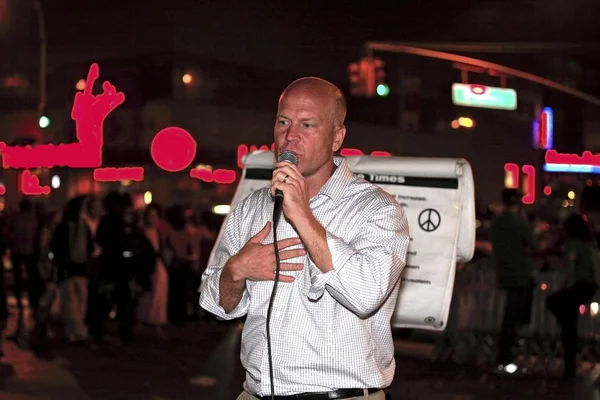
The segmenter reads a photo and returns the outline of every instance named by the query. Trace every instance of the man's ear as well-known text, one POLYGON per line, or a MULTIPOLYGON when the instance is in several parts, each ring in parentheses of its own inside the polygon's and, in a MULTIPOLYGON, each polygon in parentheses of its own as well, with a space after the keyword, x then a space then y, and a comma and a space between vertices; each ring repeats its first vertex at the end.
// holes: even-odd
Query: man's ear
POLYGON ((334 128, 333 137, 333 143, 332 148, 333 152, 337 152, 341 147, 343 143, 346 133, 346 129, 345 125, 340 125, 334 128))

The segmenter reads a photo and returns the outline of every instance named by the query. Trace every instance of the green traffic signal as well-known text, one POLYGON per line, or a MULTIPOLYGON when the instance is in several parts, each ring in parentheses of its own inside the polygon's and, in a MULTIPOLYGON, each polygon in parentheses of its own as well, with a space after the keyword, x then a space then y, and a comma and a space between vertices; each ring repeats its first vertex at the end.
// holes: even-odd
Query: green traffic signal
POLYGON ((41 128, 45 128, 49 126, 50 124, 50 120, 49 118, 45 116, 41 116, 38 121, 39 125, 41 128))
POLYGON ((385 84, 379 84, 376 89, 377 94, 380 96, 384 97, 388 95, 390 91, 389 87, 385 84))

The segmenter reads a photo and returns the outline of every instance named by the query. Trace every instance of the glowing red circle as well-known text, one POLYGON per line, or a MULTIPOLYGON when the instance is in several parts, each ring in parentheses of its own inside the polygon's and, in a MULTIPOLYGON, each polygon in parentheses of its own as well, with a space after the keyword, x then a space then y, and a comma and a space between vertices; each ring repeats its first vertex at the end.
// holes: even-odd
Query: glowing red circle
POLYGON ((481 95, 485 93, 486 89, 486 87, 481 85, 471 85, 471 88, 470 86, 472 93, 473 93, 477 95, 481 95))
POLYGON ((552 192, 552 188, 548 185, 544 187, 543 191, 546 196, 549 196, 552 192))
POLYGON ((196 153, 197 144, 191 134, 185 130, 177 127, 168 127, 158 132, 153 139, 151 145, 150 150, 152 158, 157 166, 166 171, 173 172, 177 172, 186 168, 191 164, 195 157, 196 153))

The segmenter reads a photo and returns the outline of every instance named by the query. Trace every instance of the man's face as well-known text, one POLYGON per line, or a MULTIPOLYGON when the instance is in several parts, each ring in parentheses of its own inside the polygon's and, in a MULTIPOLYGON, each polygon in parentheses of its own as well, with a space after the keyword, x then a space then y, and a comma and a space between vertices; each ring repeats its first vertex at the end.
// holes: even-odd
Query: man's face
POLYGON ((333 98, 322 94, 307 87, 302 87, 291 90, 284 95, 279 104, 274 130, 275 153, 277 157, 286 150, 295 152, 298 157, 298 166, 301 172, 305 177, 309 177, 321 171, 331 162, 333 155, 341 146, 345 132, 344 126, 334 126, 334 116, 335 106, 333 98))

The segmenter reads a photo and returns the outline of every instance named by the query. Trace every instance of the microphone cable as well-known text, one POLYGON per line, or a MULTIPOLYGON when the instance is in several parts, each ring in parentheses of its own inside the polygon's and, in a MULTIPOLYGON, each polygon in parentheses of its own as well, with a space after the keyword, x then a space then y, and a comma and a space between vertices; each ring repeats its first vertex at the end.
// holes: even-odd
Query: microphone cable
MULTIPOLYGON (((270 324, 273 305, 279 281, 280 271, 280 259, 277 236, 277 226, 282 213, 283 201, 283 192, 277 189, 273 211, 272 225, 273 235, 273 240, 276 262, 275 278, 268 306, 266 324, 266 328, 268 355, 269 370, 271 393, 271 399, 274 400, 275 393, 274 386, 274 378, 272 354, 272 350, 270 330, 270 324)), ((278 162, 286 161, 298 166, 298 159, 295 152, 286 150, 278 158, 278 162)))
POLYGON ((280 259, 277 238, 277 227, 281 213, 281 202, 277 198, 273 211, 273 235, 276 264, 275 278, 270 298, 267 312, 266 327, 268 354, 269 371, 271 392, 271 399, 274 400, 275 393, 274 386, 274 379, 273 366, 271 342, 270 329, 270 323, 273 305, 279 280, 280 270, 280 259))

